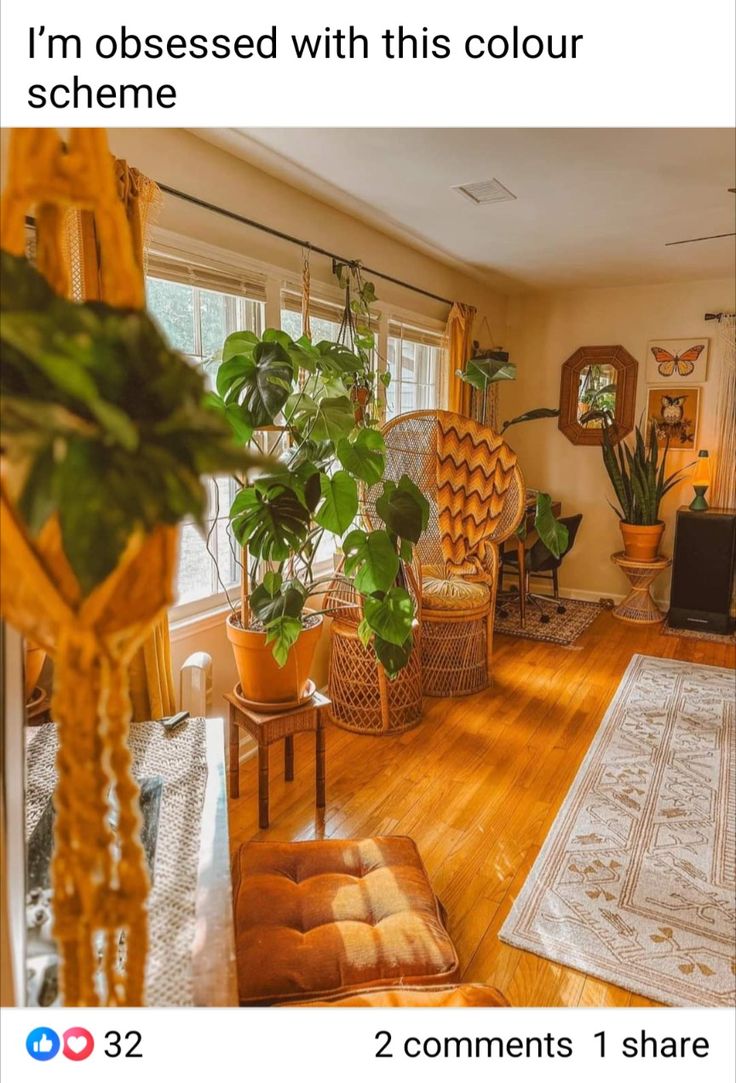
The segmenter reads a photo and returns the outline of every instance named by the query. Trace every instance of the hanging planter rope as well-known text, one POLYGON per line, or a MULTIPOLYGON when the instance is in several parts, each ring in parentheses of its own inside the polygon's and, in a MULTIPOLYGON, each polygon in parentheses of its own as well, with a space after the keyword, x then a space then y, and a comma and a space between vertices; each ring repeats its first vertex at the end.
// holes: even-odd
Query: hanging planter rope
POLYGON ((146 900, 150 883, 140 835, 139 788, 133 777, 127 739, 131 712, 127 666, 148 632, 172 602, 177 512, 160 484, 144 503, 140 479, 129 479, 123 466, 155 455, 168 482, 178 481, 180 506, 200 515, 202 455, 211 470, 247 466, 247 458, 235 449, 227 423, 204 405, 204 382, 179 355, 172 352, 143 313, 144 288, 104 133, 94 129, 72 131, 67 150, 53 129, 12 132, 7 186, 2 202, 3 268, 8 271, 3 303, 4 414, 14 422, 5 432, 0 495, 1 612, 4 618, 53 656, 55 667, 51 710, 59 735, 52 870, 53 932, 60 954, 60 989, 64 1005, 142 1005, 147 947, 146 900), (103 420, 112 419, 135 447, 116 446, 127 490, 111 491, 102 465, 94 475, 71 463, 72 482, 93 479, 95 501, 118 507, 116 547, 112 549, 102 523, 84 520, 77 506, 71 538, 88 546, 72 548, 58 497, 40 528, 28 526, 28 470, 36 470, 36 497, 59 467, 58 456, 41 461, 33 441, 44 428, 38 417, 61 417, 69 432, 54 439, 68 450, 76 440, 93 460, 115 443, 103 420), (71 293, 65 229, 65 215, 78 209, 93 212, 100 249, 101 286, 108 305, 78 305, 63 299, 71 293), (120 379, 131 357, 166 386, 137 387, 136 412, 97 391, 98 416, 77 408, 103 364, 120 379), (25 214, 35 213, 39 274, 24 261, 25 214), (56 397, 54 377, 60 377, 67 391, 56 397), (52 340, 51 361, 37 351, 52 340), (100 568, 99 552, 110 557, 100 568))

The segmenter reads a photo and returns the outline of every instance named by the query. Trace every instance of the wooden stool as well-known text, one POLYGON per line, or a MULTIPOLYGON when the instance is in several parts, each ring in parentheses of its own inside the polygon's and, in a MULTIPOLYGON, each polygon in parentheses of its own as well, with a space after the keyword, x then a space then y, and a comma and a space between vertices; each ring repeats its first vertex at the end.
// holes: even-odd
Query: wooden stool
POLYGON ((622 551, 612 554, 611 559, 628 577, 631 587, 630 593, 612 612, 617 619, 628 622, 649 624, 658 623, 665 619, 665 614, 659 609, 651 595, 650 589, 651 585, 658 575, 672 563, 670 558, 662 556, 646 562, 630 560, 622 551))
POLYGON ((330 699, 316 691, 307 702, 298 708, 266 713, 247 706, 233 693, 226 693, 224 697, 229 705, 229 791, 231 799, 239 797, 239 748, 241 727, 257 741, 259 772, 259 828, 266 829, 269 825, 269 746, 278 740, 284 740, 285 781, 292 781, 294 777, 294 756, 293 735, 299 732, 315 731, 316 751, 316 806, 319 811, 325 808, 325 736, 323 722, 324 711, 330 706, 330 699))

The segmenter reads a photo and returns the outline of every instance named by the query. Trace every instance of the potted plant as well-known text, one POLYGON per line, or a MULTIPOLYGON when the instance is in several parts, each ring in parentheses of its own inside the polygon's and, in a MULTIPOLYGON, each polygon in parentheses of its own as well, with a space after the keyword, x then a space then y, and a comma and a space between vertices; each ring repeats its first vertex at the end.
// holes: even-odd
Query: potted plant
POLYGON ((680 480, 689 465, 665 477, 665 471, 668 443, 660 450, 655 426, 650 420, 645 437, 639 425, 635 429, 633 447, 623 441, 614 446, 611 436, 612 417, 608 411, 591 411, 602 424, 603 441, 602 446, 603 460, 621 510, 611 505, 618 516, 623 540, 625 556, 634 561, 648 562, 656 559, 665 527, 664 522, 658 517, 662 497, 680 480))
POLYGON ((425 497, 406 475, 397 482, 384 481, 376 507, 384 526, 367 532, 357 525, 360 485, 380 484, 384 471, 384 441, 369 413, 370 398, 358 411, 352 388, 371 388, 369 330, 363 328, 358 349, 344 342, 311 342, 304 335, 296 341, 283 331, 270 329, 259 337, 247 331, 230 335, 224 345, 212 398, 242 443, 260 444, 262 430, 278 431, 272 468, 243 482, 230 507, 230 528, 244 551, 241 605, 227 617, 227 635, 233 647, 243 697, 251 701, 273 704, 298 701, 305 692, 324 614, 317 601, 336 575, 319 576, 314 570, 320 540, 330 534, 338 541, 345 556, 343 576, 354 585, 364 614, 359 633, 365 644, 371 643, 388 676, 393 676, 409 661, 415 605, 401 581, 401 561, 412 561, 412 548, 428 521, 429 507, 425 497))

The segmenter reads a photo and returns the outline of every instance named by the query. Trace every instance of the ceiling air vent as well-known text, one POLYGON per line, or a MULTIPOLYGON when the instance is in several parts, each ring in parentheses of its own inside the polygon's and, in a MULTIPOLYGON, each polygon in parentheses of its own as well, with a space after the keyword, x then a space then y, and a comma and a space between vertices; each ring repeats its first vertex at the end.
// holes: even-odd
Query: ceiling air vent
POLYGON ((495 178, 492 179, 453 186, 453 189, 477 205, 481 205, 515 200, 517 197, 499 181, 495 178))

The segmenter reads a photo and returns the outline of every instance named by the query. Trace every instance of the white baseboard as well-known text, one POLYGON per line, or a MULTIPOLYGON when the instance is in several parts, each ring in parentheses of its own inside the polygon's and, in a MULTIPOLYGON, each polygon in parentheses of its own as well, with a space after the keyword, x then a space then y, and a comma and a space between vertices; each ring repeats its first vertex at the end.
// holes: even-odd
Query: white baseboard
POLYGON ((611 599, 616 605, 626 596, 622 593, 616 593, 575 589, 573 588, 560 588, 560 594, 562 597, 585 601, 589 601, 598 602, 602 599, 611 599))

